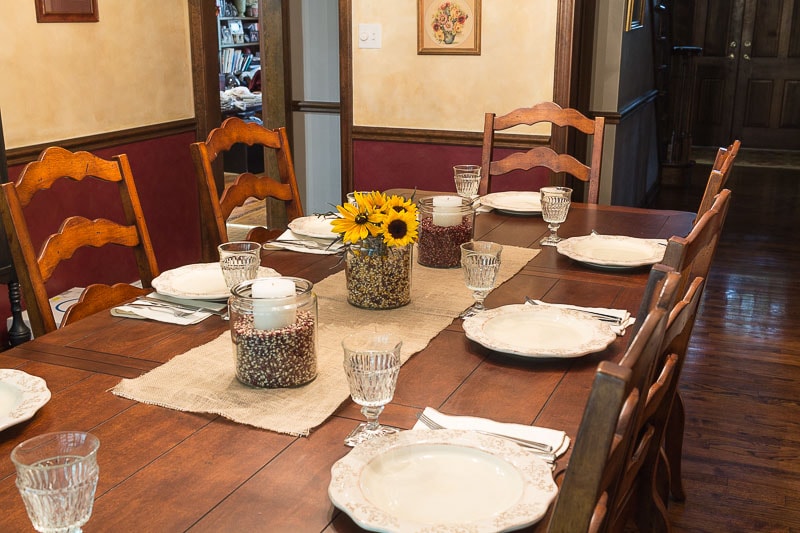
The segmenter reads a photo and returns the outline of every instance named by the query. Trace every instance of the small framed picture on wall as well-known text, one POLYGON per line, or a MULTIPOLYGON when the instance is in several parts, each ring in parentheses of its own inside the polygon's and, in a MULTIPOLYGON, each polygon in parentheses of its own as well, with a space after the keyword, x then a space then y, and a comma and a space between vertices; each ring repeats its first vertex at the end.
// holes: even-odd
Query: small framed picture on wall
POLYGON ((37 18, 37 22, 41 23, 50 22, 98 22, 99 18, 97 0, 34 0, 35 4, 37 18))
POLYGON ((469 55, 480 55, 481 11, 481 0, 418 0, 418 54, 469 55))

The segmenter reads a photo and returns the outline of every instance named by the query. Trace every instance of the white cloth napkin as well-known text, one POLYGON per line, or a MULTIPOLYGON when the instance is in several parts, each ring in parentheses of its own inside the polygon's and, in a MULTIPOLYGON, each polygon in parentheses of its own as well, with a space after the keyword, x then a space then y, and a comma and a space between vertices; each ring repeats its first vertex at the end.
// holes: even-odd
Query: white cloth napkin
POLYGON ((626 310, 605 308, 593 307, 583 307, 564 304, 555 304, 543 302, 539 300, 533 300, 527 305, 537 305, 557 307, 564 309, 569 309, 587 312, 594 312, 619 318, 621 323, 617 324, 608 322, 608 324, 615 333, 619 336, 624 335, 626 328, 635 322, 635 318, 626 310))
POLYGON ((138 319, 148 319, 163 322, 181 325, 187 325, 199 323, 213 314, 201 311, 187 312, 187 315, 183 315, 183 311, 179 310, 178 311, 182 316, 175 315, 170 308, 149 304, 143 300, 136 300, 135 305, 124 305, 115 307, 110 310, 113 316, 138 319))
POLYGON ((341 242, 337 242, 333 244, 331 240, 317 238, 296 234, 287 229, 284 233, 279 236, 276 241, 269 242, 266 246, 279 247, 284 249, 303 253, 327 255, 335 254, 341 250, 343 246, 341 242), (317 248, 312 248, 287 242, 284 243, 279 241, 305 241, 317 243, 320 246, 317 248))
POLYGON ((472 205, 474 205, 476 214, 486 213, 489 212, 493 211, 493 207, 486 206, 480 203, 480 199, 479 199, 472 205))
MULTIPOLYGON (((549 445, 553 448, 556 458, 566 452, 570 444, 570 439, 564 431, 512 423, 504 423, 478 417, 445 415, 430 407, 426 407, 422 413, 435 422, 448 429, 453 429, 483 431, 505 436, 533 441, 549 445)), ((424 423, 417 421, 412 430, 430 430, 424 423)))

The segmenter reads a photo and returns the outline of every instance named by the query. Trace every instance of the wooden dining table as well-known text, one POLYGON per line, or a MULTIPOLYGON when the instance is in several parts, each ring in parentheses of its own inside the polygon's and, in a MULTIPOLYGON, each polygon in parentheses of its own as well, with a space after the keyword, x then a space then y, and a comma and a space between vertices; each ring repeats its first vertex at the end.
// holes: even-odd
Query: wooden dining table
MULTIPOLYGON (((327 494, 333 464, 350 451, 343 439, 362 419, 358 406, 349 400, 307 437, 290 436, 235 423, 217 415, 184 412, 129 400, 109 392, 121 379, 139 376, 190 349, 216 339, 229 325, 217 315, 190 326, 116 317, 101 312, 0 354, 0 367, 16 368, 45 379, 53 397, 29 420, 0 431, 0 532, 33 531, 15 484, 15 472, 8 455, 16 444, 41 433, 65 430, 87 430, 100 437, 100 477, 93 514, 83 531, 294 531, 335 532, 360 531, 359 526, 332 504, 327 494)), ((409 430, 427 405, 449 414, 470 415, 563 430, 574 439, 598 362, 620 359, 630 335, 621 336, 602 352, 569 359, 531 359, 494 352, 466 338, 458 317, 402 366, 394 398, 381 416, 380 422, 409 430)), ((526 296, 554 303, 638 310, 649 269, 614 270, 590 268, 559 254, 554 247, 544 247, 538 255, 486 299, 487 308, 522 302, 526 296)), ((575 203, 558 233, 564 237, 587 235, 592 229, 602 234, 657 238, 687 234, 691 226, 694 213, 581 204, 575 203)), ((534 249, 548 230, 541 217, 486 212, 476 217, 474 238, 534 249)), ((337 256, 307 254, 281 250, 264 250, 261 263, 282 273, 317 282, 342 268, 337 256)), ((568 465, 569 451, 556 463, 556 478, 568 465)), ((546 519, 528 530, 544 530, 546 519)), ((461 284, 453 291, 467 291, 461 284)))

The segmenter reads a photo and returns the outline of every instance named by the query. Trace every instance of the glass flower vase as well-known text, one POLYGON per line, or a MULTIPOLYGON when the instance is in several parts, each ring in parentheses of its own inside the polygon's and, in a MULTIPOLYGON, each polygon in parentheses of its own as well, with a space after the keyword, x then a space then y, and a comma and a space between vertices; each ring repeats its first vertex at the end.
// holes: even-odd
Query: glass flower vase
POLYGON ((345 268, 348 298, 349 303, 357 307, 369 309, 392 309, 407 305, 411 299, 411 280, 413 245, 394 247, 386 246, 381 239, 370 239, 348 247, 345 258, 345 268))

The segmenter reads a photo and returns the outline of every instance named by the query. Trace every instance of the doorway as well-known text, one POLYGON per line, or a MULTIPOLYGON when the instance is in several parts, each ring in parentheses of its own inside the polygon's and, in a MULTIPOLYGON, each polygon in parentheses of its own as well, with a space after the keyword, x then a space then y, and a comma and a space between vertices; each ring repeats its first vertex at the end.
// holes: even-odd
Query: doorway
POLYGON ((298 185, 306 214, 329 212, 341 201, 342 178, 341 165, 341 139, 339 61, 339 11, 338 0, 288 0, 291 86, 291 140, 298 185))
POLYGON ((694 96, 693 144, 699 146, 726 146, 734 139, 740 139, 746 148, 760 148, 800 150, 800 79, 800 4, 794 0, 700 0, 693 2, 676 2, 674 26, 677 42, 702 47, 702 54, 696 60, 696 77, 694 96))
MULTIPOLYGON (((341 106, 339 100, 342 89, 338 73, 341 54, 339 11, 342 5, 349 6, 345 0, 258 0, 259 45, 262 52, 261 67, 263 115, 263 124, 269 128, 285 126, 289 134, 298 180, 303 196, 305 210, 311 212, 341 199, 342 169, 341 157, 345 136, 339 134, 341 106), (308 67, 324 65, 325 69, 308 67)), ((209 0, 188 0, 197 132, 198 139, 205 139, 209 132, 220 124, 222 119, 219 103, 219 60, 217 54, 217 24, 214 1, 209 0)), ((277 175, 276 163, 267 159, 266 174, 277 175)), ((221 172, 217 184, 220 192, 225 184, 221 172)))

